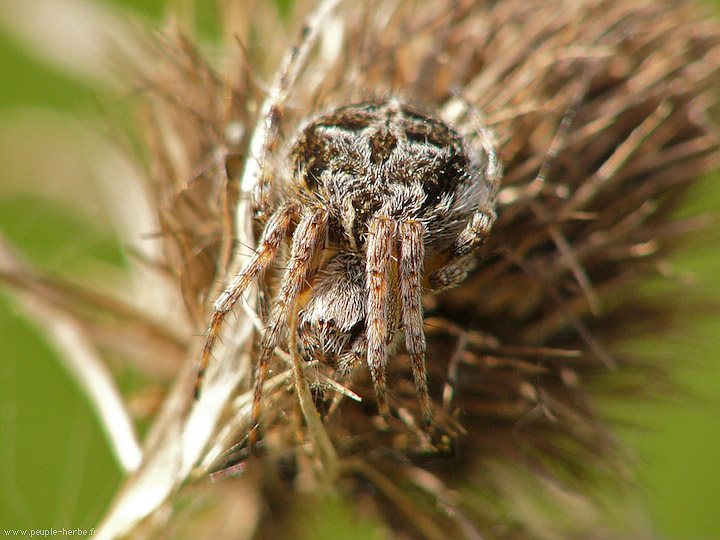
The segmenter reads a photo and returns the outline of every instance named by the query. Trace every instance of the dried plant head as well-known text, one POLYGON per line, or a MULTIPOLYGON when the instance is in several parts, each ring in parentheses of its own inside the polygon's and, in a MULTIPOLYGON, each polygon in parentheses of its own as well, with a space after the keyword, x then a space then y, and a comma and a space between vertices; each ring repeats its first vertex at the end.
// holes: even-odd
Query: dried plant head
MULTIPOLYGON (((702 305, 695 296, 637 294, 638 284, 663 271, 663 261, 709 229, 708 219, 674 217, 690 188, 720 161, 720 136, 716 122, 720 76, 720 25, 697 1, 455 1, 297 2, 283 22, 269 3, 249 1, 222 7, 226 43, 211 57, 176 25, 142 42, 151 67, 121 64, 138 95, 138 129, 144 142, 147 188, 163 253, 149 262, 183 300, 183 331, 144 321, 151 335, 141 356, 159 355, 177 369, 142 446, 142 463, 127 478, 101 526, 100 538, 151 538, 164 528, 169 536, 215 536, 222 521, 233 538, 291 537, 309 492, 336 493, 401 538, 609 538, 616 534, 605 516, 604 493, 621 493, 633 479, 623 449, 595 407, 600 395, 643 395, 666 368, 652 359, 620 352, 621 339, 671 329, 681 307, 702 305), (504 173, 485 200, 486 226, 463 258, 452 288, 435 292, 427 279, 420 309, 391 295, 422 280, 398 278, 414 217, 394 223, 399 245, 375 256, 338 241, 331 209, 310 205, 307 193, 290 192, 293 160, 320 155, 319 128, 361 129, 342 106, 381 102, 386 139, 367 137, 379 152, 395 147, 396 125, 413 114, 431 126, 422 138, 404 124, 422 146, 443 128, 465 140, 484 140, 486 173, 496 144, 504 173), (303 332, 313 320, 313 302, 331 270, 347 274, 327 287, 341 287, 359 275, 358 295, 369 306, 356 334, 374 344, 388 345, 382 372, 385 393, 378 392, 378 371, 364 367, 367 349, 360 348, 350 376, 316 354, 303 332), (375 265, 387 274, 387 337, 372 337, 375 294, 370 274, 375 265), (419 381, 419 349, 408 329, 419 327, 424 339, 425 388, 419 381), (207 364, 198 400, 193 393, 195 371, 202 356, 207 364), (393 412, 382 415, 376 400, 386 394, 393 412), (327 223, 311 227, 308 207, 327 223), (305 235, 320 247, 299 251, 305 235)), ((446 222, 448 246, 464 234, 472 211, 446 222)), ((380 215, 356 238, 383 237, 380 215)), ((115 305, 76 315, 99 322, 115 305)), ((157 304, 152 315, 157 323, 172 306, 157 304)), ((409 258, 432 267, 432 256, 409 258)))

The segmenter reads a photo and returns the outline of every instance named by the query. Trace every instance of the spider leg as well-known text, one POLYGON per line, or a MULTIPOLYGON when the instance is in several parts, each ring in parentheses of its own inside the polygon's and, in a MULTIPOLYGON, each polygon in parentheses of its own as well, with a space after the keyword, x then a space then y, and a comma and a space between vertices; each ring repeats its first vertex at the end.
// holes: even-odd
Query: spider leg
POLYGON ((244 191, 253 185, 253 202, 257 216, 266 216, 270 203, 272 178, 274 177, 270 157, 277 149, 281 133, 281 122, 285 106, 293 86, 307 63, 311 52, 324 28, 323 24, 338 4, 340 0, 321 0, 307 16, 300 30, 297 42, 286 51, 266 98, 262 103, 250 143, 250 156, 257 156, 250 159, 243 174, 242 185, 244 191))
POLYGON ((291 226, 297 218, 298 208, 293 204, 287 204, 278 209, 269 220, 260 240, 258 248, 247 265, 229 284, 215 302, 210 324, 207 330, 202 355, 195 382, 195 397, 199 398, 201 385, 211 356, 212 350, 225 318, 247 287, 265 271, 274 258, 287 235, 291 226))
POLYGON ((380 412, 383 416, 387 416, 389 411, 386 399, 387 388, 386 381, 387 346, 388 328, 389 270, 392 254, 392 241, 394 233, 394 225, 391 219, 383 217, 376 217, 370 222, 366 248, 367 328, 367 362, 371 373, 380 412))
POLYGON ((476 211, 469 220, 465 228, 457 238, 452 247, 447 262, 439 269, 429 276, 429 283, 432 291, 439 291, 457 284, 463 281, 474 260, 473 255, 482 244, 496 218, 495 212, 489 208, 476 211))
POLYGON ((291 252, 278 294, 278 299, 272 310, 268 325, 263 335, 260 356, 256 369, 252 411, 252 426, 249 439, 251 447, 257 440, 257 430, 263 386, 268 374, 271 355, 278 343, 283 330, 286 326, 288 316, 304 284, 316 267, 325 242, 328 222, 328 212, 320 208, 314 208, 302 217, 293 235, 293 243, 291 252))
POLYGON ((474 261, 473 255, 482 244, 497 217, 492 203, 498 190, 502 174, 502 167, 494 133, 483 125, 474 109, 470 109, 475 131, 474 145, 478 154, 484 156, 483 165, 477 167, 478 181, 485 184, 487 190, 484 194, 483 199, 469 220, 465 228, 455 240, 448 259, 442 267, 429 276, 429 284, 431 289, 436 292, 462 282, 474 261))
POLYGON ((421 300, 421 277, 424 258, 424 227, 421 222, 413 220, 402 223, 399 230, 398 240, 400 245, 399 254, 399 283, 400 287, 402 319, 405 332, 405 340, 406 348, 411 357, 412 369, 423 418, 426 423, 430 424, 432 420, 432 413, 427 384, 427 371, 425 362, 426 342, 423 326, 423 316, 421 300))

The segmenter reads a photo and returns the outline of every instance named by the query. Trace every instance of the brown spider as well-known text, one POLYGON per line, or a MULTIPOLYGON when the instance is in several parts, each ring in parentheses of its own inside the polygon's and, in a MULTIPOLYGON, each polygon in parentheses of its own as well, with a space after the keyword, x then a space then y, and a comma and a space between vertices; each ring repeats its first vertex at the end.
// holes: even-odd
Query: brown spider
POLYGON ((366 359, 373 381, 380 410, 386 415, 386 367, 388 351, 403 329, 406 348, 411 357, 413 373, 424 420, 430 422, 432 415, 428 396, 421 291, 434 292, 461 282, 474 253, 494 221, 494 198, 499 177, 497 155, 489 138, 474 148, 444 122, 422 113, 397 99, 346 106, 320 117, 302 130, 291 151, 292 177, 290 200, 299 201, 303 208, 314 208, 326 220, 325 243, 327 255, 320 271, 309 278, 313 289, 298 316, 298 342, 306 358, 318 360, 334 367, 344 380, 366 359))
MULTIPOLYGON (((298 304, 298 345, 305 358, 333 366, 339 380, 345 380, 365 360, 370 370, 381 414, 388 415, 386 371, 389 350, 403 332, 424 421, 433 421, 428 393, 421 295, 460 283, 495 219, 494 206, 501 173, 494 137, 481 125, 464 137, 441 120, 419 111, 397 97, 344 106, 313 120, 299 131, 289 154, 290 175, 279 188, 276 206, 266 223, 256 253, 215 302, 196 383, 196 396, 223 320, 248 286, 265 272, 287 242, 291 249, 262 339, 260 357, 256 367, 251 436, 253 440, 259 416, 263 385, 268 375, 270 359, 288 325, 288 318, 298 304)), ((243 178, 256 177, 254 204, 258 215, 264 215, 272 204, 272 178, 279 175, 270 170, 270 155, 278 149, 279 124, 289 86, 309 51, 323 15, 335 3, 323 2, 302 30, 304 45, 291 48, 277 80, 263 106, 249 152, 262 158, 249 164, 243 178)))
POLYGON ((397 99, 344 106, 311 122, 297 137, 291 152, 292 175, 283 190, 284 199, 267 222, 256 253, 216 302, 205 346, 204 359, 209 355, 223 319, 250 283, 264 273, 286 240, 291 239, 291 251, 262 341, 262 350, 256 373, 253 420, 257 421, 263 383, 267 376, 270 357, 287 325, 288 314, 304 289, 309 291, 299 312, 298 340, 305 357, 332 365, 344 380, 365 358, 372 376, 380 411, 387 415, 386 392, 387 350, 403 328, 424 420, 430 422, 432 415, 427 389, 421 291, 434 292, 461 282, 474 253, 494 222, 494 201, 500 175, 497 153, 486 131, 479 132, 477 140, 465 139, 439 119, 423 114, 397 99))

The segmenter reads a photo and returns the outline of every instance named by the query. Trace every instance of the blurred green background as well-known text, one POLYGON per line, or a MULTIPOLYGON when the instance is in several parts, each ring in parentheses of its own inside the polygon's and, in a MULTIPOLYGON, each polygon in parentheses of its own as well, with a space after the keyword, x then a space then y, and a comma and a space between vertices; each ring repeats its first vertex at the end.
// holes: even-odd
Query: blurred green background
MULTIPOLYGON (((22 37, 0 25, 0 232, 24 253, 28 260, 47 272, 88 277, 97 267, 122 269, 124 260, 119 239, 115 237, 101 200, 91 196, 80 205, 73 202, 92 181, 90 168, 73 149, 72 136, 88 125, 98 125, 106 110, 116 108, 121 123, 123 103, 99 102, 108 89, 105 83, 62 68, 27 44, 22 37)), ((0 291, 0 529, 89 529, 98 523, 121 478, 90 407, 33 324, 23 317, 13 296, 0 291)), ((623 428, 621 433, 637 457, 637 472, 642 484, 642 499, 658 537, 682 540, 720 538, 720 321, 719 315, 688 313, 685 333, 653 342, 627 344, 674 359, 678 380, 689 393, 669 403, 638 402, 606 405, 608 413, 643 428, 623 428)), ((720 244, 700 246, 672 262, 677 270, 693 272, 700 287, 716 290, 720 267, 720 244)), ((720 177, 716 174, 704 181, 693 194, 683 213, 720 212, 720 177)), ((141 0, 114 0, 115 7, 151 24, 164 19, 164 3, 141 0)), ((212 39, 217 33, 213 3, 198 2, 194 13, 198 32, 212 39)), ((176 1, 173 8, 188 13, 189 2, 176 1)), ((365 535, 355 528, 357 538, 365 535)))

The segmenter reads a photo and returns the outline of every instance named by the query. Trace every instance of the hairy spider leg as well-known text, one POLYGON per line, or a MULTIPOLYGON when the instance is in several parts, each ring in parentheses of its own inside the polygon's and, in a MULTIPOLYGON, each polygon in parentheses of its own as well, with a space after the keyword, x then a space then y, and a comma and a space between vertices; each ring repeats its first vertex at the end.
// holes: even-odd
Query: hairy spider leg
POLYGON ((302 26, 296 43, 288 49, 283 58, 278 71, 268 92, 267 98, 263 101, 250 144, 251 155, 261 156, 253 165, 260 168, 251 167, 245 172, 251 176, 258 175, 258 180, 253 191, 253 203, 256 215, 266 216, 271 202, 272 180, 275 176, 272 170, 272 160, 268 157, 276 152, 281 136, 281 123, 285 106, 293 86, 305 67, 310 54, 324 27, 324 23, 341 0, 320 0, 305 19, 302 26))
POLYGON ((405 334, 405 346, 411 358, 411 362, 418 400, 421 406, 423 420, 429 425, 432 421, 432 413, 427 384, 427 371, 425 362, 426 342, 423 325, 423 313, 421 301, 421 277, 424 258, 424 226, 420 221, 411 220, 402 223, 398 231, 399 253, 399 265, 398 278, 400 287, 402 318, 405 334))
POLYGON ((487 236, 496 216, 492 209, 487 208, 474 213, 463 230, 454 242, 447 262, 439 269, 429 276, 429 282, 432 290, 436 292, 460 283, 464 280, 472 262, 474 254, 487 236))
POLYGON ((382 217, 374 217, 370 223, 366 246, 367 327, 367 362, 372 378, 377 398, 380 413, 384 416, 388 416, 389 412, 386 397, 387 388, 386 379, 387 347, 388 328, 389 270, 392 254, 392 241, 394 233, 394 223, 390 218, 382 217))
POLYGON ((298 206, 294 204, 286 204, 278 209, 270 218, 265 228, 257 249, 249 262, 242 271, 229 284, 215 302, 210 324, 207 330, 200 364, 197 372, 194 391, 196 399, 200 397, 200 388, 211 356, 212 350, 225 318, 250 283, 259 278, 269 266, 279 250, 298 214, 298 206))
POLYGON ((328 212, 321 208, 311 208, 301 219, 293 235, 293 242, 290 256, 283 276, 277 301, 273 306, 268 325, 263 334, 260 357, 256 367, 255 382, 252 409, 252 425, 249 437, 249 442, 252 447, 256 442, 263 386, 268 375, 270 358, 278 343, 283 330, 287 325, 287 320, 299 293, 316 268, 326 239, 328 226, 328 212))
POLYGON ((481 174, 482 180, 490 186, 491 191, 486 201, 476 209, 464 229, 455 240, 447 262, 429 277, 429 282, 432 290, 438 291, 462 282, 465 278, 474 255, 487 236, 496 218, 496 214, 492 202, 495 198, 502 175, 502 169, 497 148, 497 142, 492 132, 479 123, 475 125, 478 138, 487 162, 481 174))

